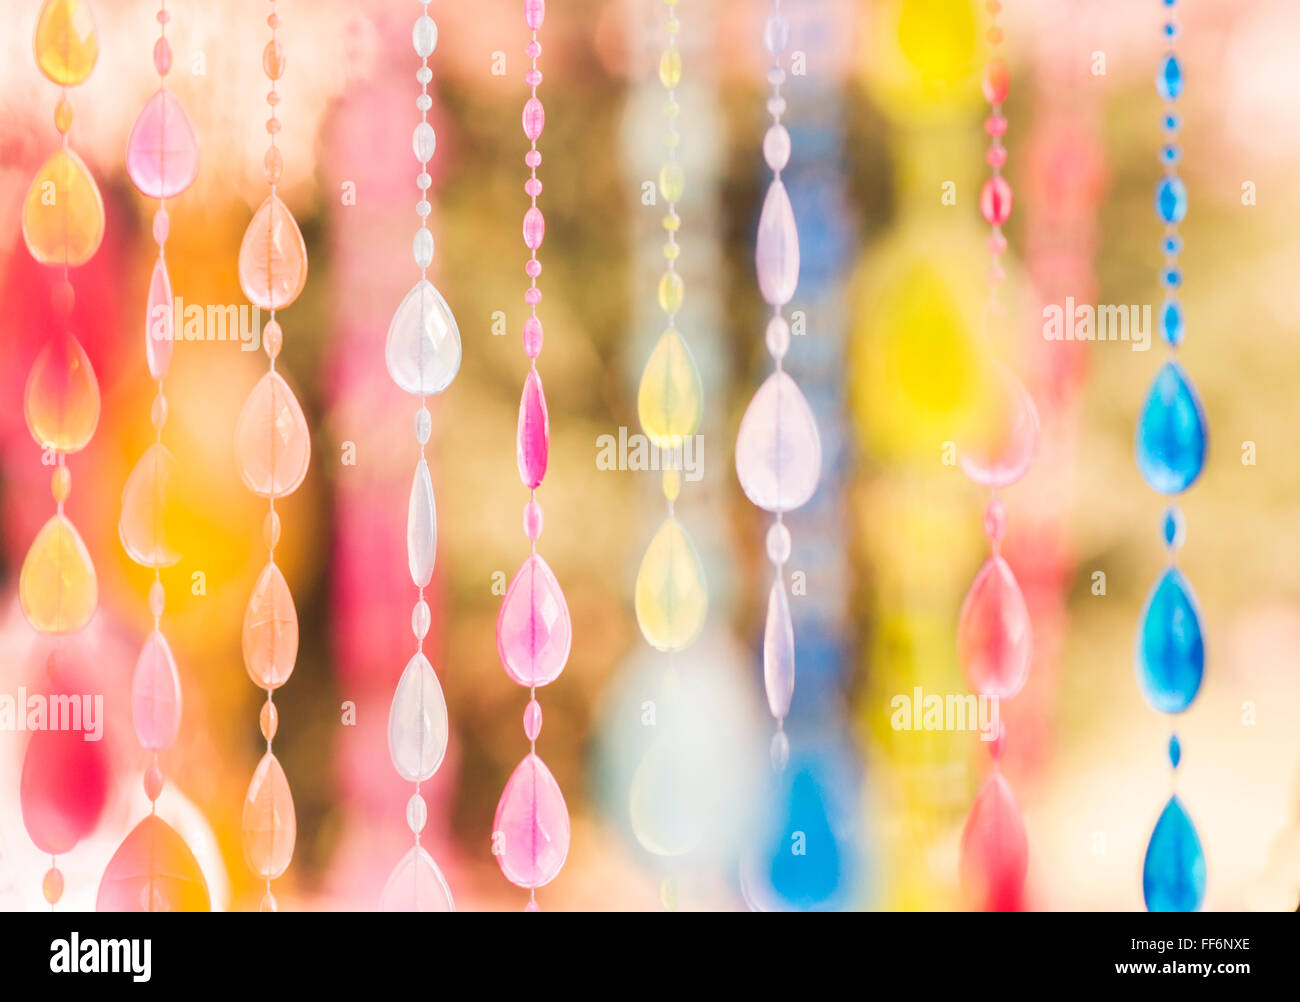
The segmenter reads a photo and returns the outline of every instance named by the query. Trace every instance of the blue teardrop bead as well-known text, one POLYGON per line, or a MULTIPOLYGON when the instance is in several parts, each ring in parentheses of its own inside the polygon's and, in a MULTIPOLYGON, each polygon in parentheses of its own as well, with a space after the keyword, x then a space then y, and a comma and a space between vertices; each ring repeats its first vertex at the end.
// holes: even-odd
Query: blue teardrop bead
POLYGON ((1178 568, 1169 567, 1152 591, 1143 613, 1137 647, 1137 674, 1144 697, 1152 708, 1165 713, 1180 713, 1189 707, 1198 693, 1204 671, 1204 647, 1199 612, 1189 584, 1178 568))
POLYGON ((1206 885, 1206 866, 1202 845, 1194 827, 1178 797, 1172 796, 1161 813, 1149 841, 1143 867, 1143 889, 1147 910, 1154 912, 1188 912, 1198 910, 1203 901, 1206 885))
POLYGON ((1156 78, 1157 91, 1164 100, 1176 100, 1181 94, 1183 90, 1183 76, 1180 63, 1175 55, 1170 54, 1166 57, 1161 65, 1156 78))
POLYGON ((1177 494, 1187 489, 1203 471, 1208 442, 1206 422, 1199 398, 1179 364, 1170 360, 1158 372, 1140 416, 1136 436, 1136 456, 1140 472, 1153 489, 1166 494, 1177 494))
POLYGON ((1168 299, 1162 305, 1160 315, 1160 328, 1161 334, 1165 341, 1172 346, 1176 347, 1183 341, 1185 333, 1185 322, 1183 310, 1179 302, 1173 299, 1168 299))
POLYGON ((1167 223, 1181 223, 1185 218, 1188 206, 1186 186, 1180 177, 1168 176, 1161 179, 1157 184, 1155 192, 1155 209, 1161 220, 1167 223))

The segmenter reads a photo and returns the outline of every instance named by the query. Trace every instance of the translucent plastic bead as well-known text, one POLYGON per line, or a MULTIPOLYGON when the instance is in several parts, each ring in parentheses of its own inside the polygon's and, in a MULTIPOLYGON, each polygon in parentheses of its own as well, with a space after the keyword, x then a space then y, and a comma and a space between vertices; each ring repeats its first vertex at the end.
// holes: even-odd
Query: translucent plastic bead
POLYGON ((1028 863, 1028 846, 1023 819, 1010 786, 1000 772, 994 771, 985 780, 973 804, 962 834, 960 848, 960 871, 962 886, 972 906, 987 911, 1014 911, 1020 909, 1028 863))
POLYGON ((664 200, 671 204, 675 203, 681 200, 684 194, 685 176, 681 165, 675 162, 668 162, 663 165, 659 173, 658 181, 659 189, 664 200))
POLYGON ((96 910, 102 912, 205 912, 210 910, 210 895, 201 869, 193 854, 181 836, 157 815, 151 814, 143 819, 128 835, 114 854, 101 879, 96 900, 96 910))
POLYGON ((426 826, 427 820, 427 805, 421 794, 415 793, 408 800, 405 811, 408 828, 416 835, 420 834, 426 826))
POLYGON ((243 405, 236 424, 236 456, 244 486, 261 497, 284 497, 294 492, 304 480, 310 463, 311 438, 302 409, 288 384, 278 372, 268 372, 262 376, 243 405))
POLYGON ((151 615, 157 618, 163 614, 165 602, 165 590, 160 580, 155 580, 150 586, 148 597, 148 604, 151 615))
POLYGON ((678 447, 684 438, 694 435, 700 426, 703 408, 701 383, 697 367, 689 348, 676 329, 669 328, 661 336, 645 365, 638 390, 638 414, 642 428, 651 441, 662 448, 678 447))
POLYGON ((156 262, 151 277, 147 301, 145 325, 145 352, 147 365, 151 375, 156 380, 161 380, 169 370, 174 348, 174 304, 169 276, 164 258, 160 256, 156 262))
POLYGON ((779 179, 770 184, 761 212, 756 240, 755 263, 760 291, 765 301, 774 306, 779 306, 789 302, 797 287, 800 264, 800 254, 797 228, 793 211, 785 186, 779 179))
POLYGON ((1185 519, 1180 509, 1176 506, 1169 506, 1162 517, 1162 534, 1168 547, 1175 549, 1181 548, 1185 539, 1185 519))
POLYGON ((272 753, 266 752, 257 766, 244 801, 242 816, 242 837, 245 859, 253 873, 264 879, 275 879, 283 873, 291 860, 296 839, 296 819, 291 792, 281 765, 272 753))
POLYGON ((558 677, 567 663, 572 641, 572 627, 569 610, 562 590, 552 571, 540 554, 531 554, 523 563, 508 587, 498 614, 496 635, 499 658, 508 676, 519 685, 536 688, 548 684, 558 677))
POLYGON ((97 828, 107 800, 109 780, 108 742, 86 741, 81 731, 45 729, 32 732, 23 757, 19 788, 19 801, 23 825, 31 841, 41 853, 61 856, 97 828))
POLYGON ((788 561, 791 554, 792 542, 789 530, 783 522, 775 522, 770 526, 766 536, 766 551, 770 561, 776 566, 781 567, 788 561))
POLYGON ((738 478, 747 497, 757 506, 771 512, 786 512, 802 507, 815 493, 821 470, 821 444, 811 408, 799 387, 783 370, 768 376, 747 407, 738 432, 735 459, 738 478))
POLYGON ((148 448, 132 470, 123 488, 118 526, 119 538, 128 555, 139 565, 150 568, 170 567, 182 558, 173 538, 167 515, 175 470, 175 460, 165 445, 156 441, 148 448))
POLYGON ((763 40, 766 50, 774 56, 784 52, 789 43, 790 27, 789 21, 780 13, 772 13, 765 21, 763 31, 763 40))
POLYGON ((62 98, 56 103, 54 119, 56 130, 61 134, 68 133, 74 121, 74 111, 70 102, 66 98, 62 98))
POLYGON ((164 787, 165 780, 160 768, 156 764, 152 764, 145 772, 143 778, 143 785, 146 796, 151 802, 158 800, 164 787))
POLYGON ((541 85, 543 79, 543 75, 541 71, 534 68, 528 70, 525 74, 525 84, 531 88, 535 88, 541 85))
POLYGON ((541 246, 545 233, 545 221, 543 213, 535 207, 530 207, 524 215, 522 231, 525 244, 528 248, 535 250, 541 246))
POLYGON ((666 499, 671 503, 675 503, 680 493, 681 485, 681 475, 679 470, 673 467, 662 470, 661 489, 666 499))
POLYGON ((91 173, 79 156, 70 149, 59 149, 46 160, 31 182, 22 208, 22 231, 27 248, 35 260, 43 264, 74 267, 85 263, 95 254, 104 236, 105 217, 102 197, 91 173))
POLYGON ((426 227, 422 227, 416 232, 413 242, 413 257, 417 266, 423 269, 427 269, 431 263, 434 251, 434 241, 431 233, 426 227))
POLYGON ((770 589, 764 635, 763 654, 765 688, 771 714, 778 719, 784 719, 789 713, 795 682, 795 654, 793 630, 788 598, 783 579, 778 578, 770 589))
POLYGON ((544 522, 544 515, 541 505, 535 500, 530 500, 523 508, 523 532, 531 540, 536 541, 542 533, 544 522))
POLYGON ((422 640, 426 637, 431 625, 431 611, 427 602, 421 599, 414 606, 412 612, 412 631, 417 640, 422 640))
POLYGON ((984 97, 992 105, 1000 105, 1005 102, 1009 91, 1009 74, 1005 63, 1000 59, 994 59, 989 62, 985 68, 981 84, 984 97))
POLYGON ((267 151, 264 157, 264 176, 269 184, 274 185, 278 183, 282 175, 283 167, 283 156, 277 147, 272 146, 267 151))
POLYGON ((268 550, 273 551, 278 544, 281 536, 281 521, 278 513, 271 511, 264 516, 263 523, 263 540, 268 550))
POLYGON ((522 126, 526 137, 531 141, 536 141, 540 136, 545 126, 545 113, 543 103, 537 97, 530 97, 525 104, 522 115, 522 126))
POLYGON ((277 195, 271 194, 259 207, 243 236, 238 258, 238 270, 241 287, 249 302, 263 309, 282 309, 295 302, 305 286, 308 268, 306 247, 296 220, 277 195))
POLYGON ((668 48, 661 54, 658 71, 660 80, 663 86, 670 89, 675 88, 680 83, 682 72, 682 60, 680 51, 675 48, 668 48))
POLYGON ((165 76, 169 73, 172 63, 172 52, 170 44, 165 38, 159 38, 155 43, 153 51, 153 60, 156 71, 161 76, 165 76))
POLYGON ((530 742, 536 742, 542 727, 543 718, 542 707, 535 698, 530 700, 525 709, 523 719, 523 726, 526 736, 530 742))
POLYGON ((787 353, 790 343, 791 334, 788 322, 781 315, 774 315, 769 321, 765 331, 765 345, 773 359, 783 359, 787 353))
POLYGON ((1180 223, 1185 219, 1188 206, 1186 186, 1183 181, 1176 177, 1165 177, 1158 182, 1155 194, 1155 209, 1160 219, 1167 223, 1180 223))
POLYGON ((998 114, 987 116, 984 124, 985 132, 992 137, 1000 137, 1006 134, 1008 126, 1008 121, 1005 116, 998 114))
POLYGON ((959 465, 965 475, 975 483, 991 488, 1005 487, 1019 480, 1032 464, 1037 448, 1039 433, 1039 420, 1037 408, 1022 382, 1006 367, 997 362, 987 392, 987 405, 984 424, 969 440, 961 443, 958 458, 959 465))
POLYGON ((429 57, 435 49, 438 41, 438 32, 436 24, 427 14, 422 14, 414 23, 412 34, 413 47, 417 55, 423 58, 429 57))
POLYGON ((404 669, 395 691, 388 720, 388 747, 394 768, 402 778, 411 782, 422 782, 432 777, 442 763, 448 743, 449 729, 447 707, 439 681, 430 663, 423 653, 416 652, 404 669))
POLYGON ((531 30, 536 31, 540 29, 543 23, 545 15, 545 0, 524 0, 524 21, 531 30))
POLYGON ((417 465, 409 497, 407 531, 406 539, 409 569, 413 583, 420 588, 427 586, 431 580, 436 557, 437 529, 436 509, 429 468, 423 457, 417 465))
POLYGON ((1172 734, 1169 740, 1167 751, 1171 766, 1175 770, 1179 767, 1181 760, 1181 744, 1176 734, 1172 734))
POLYGON ((417 442, 422 446, 426 445, 430 439, 432 427, 431 422, 431 415, 427 407, 422 406, 416 412, 414 424, 414 431, 417 442))
POLYGON ((552 881, 563 866, 570 844, 570 821, 566 803, 553 775, 539 757, 531 753, 520 762, 508 780, 496 809, 493 828, 493 848, 502 871, 508 880, 520 887, 537 888, 552 881))
POLYGON ((1143 897, 1149 912, 1188 912, 1200 910, 1206 890, 1206 866, 1203 849, 1197 832, 1180 799, 1172 795, 1161 814, 1150 837, 1143 865, 1143 897))
POLYGON ((426 163, 431 160, 436 149, 436 134, 432 126, 427 122, 420 122, 415 128, 413 133, 412 148, 417 161, 421 163, 426 163))
POLYGON ((1001 556, 995 554, 987 559, 975 577, 963 602, 958 623, 957 640, 958 660, 973 691, 978 695, 1006 698, 1014 697, 1024 685, 1029 673, 1033 652, 1032 630, 1028 610, 1019 585, 1009 565, 1001 556))
POLYGON ((427 85, 432 79, 432 72, 428 66, 421 66, 416 73, 417 81, 422 85, 427 85))
POLYGON ((662 311, 671 317, 680 311, 684 298, 684 284, 682 278, 674 271, 669 271, 662 276, 657 288, 658 303, 662 311))
POLYGON ((773 769, 778 773, 783 772, 788 764, 790 751, 789 737, 782 729, 774 734, 770 743, 769 751, 770 759, 773 769))
POLYGON ((1185 323, 1183 310, 1179 302, 1174 299, 1168 299, 1161 305, 1159 317, 1159 328, 1161 335, 1168 344, 1175 347, 1182 343, 1185 333, 1185 323))
POLYGON ((67 499, 71 486, 71 473, 67 466, 57 466, 51 477, 51 493, 56 503, 61 504, 67 499))
POLYGON ((42 893, 48 903, 52 905, 57 904, 63 895, 65 883, 63 873, 56 867, 52 867, 46 871, 42 881, 42 893))
POLYGON ((525 46, 525 53, 528 58, 534 60, 540 57, 542 50, 541 44, 535 38, 525 46))
POLYGON ((451 912, 455 910, 450 890, 443 876, 430 855, 421 846, 413 846, 402 858, 392 872, 381 894, 379 905, 381 912, 451 912))
POLYGON ((273 913, 278 912, 278 903, 272 892, 268 890, 264 892, 259 904, 259 912, 264 913, 273 913))
POLYGON ((764 135, 763 146, 764 157, 767 164, 773 171, 782 171, 788 163, 791 151, 791 140, 788 132, 783 125, 776 124, 769 127, 764 135))
POLYGON ((1152 488, 1166 494, 1177 494, 1191 486, 1203 471, 1208 444, 1208 432, 1200 400, 1184 371, 1176 362, 1167 362, 1157 374, 1139 419, 1136 440, 1137 462, 1143 477, 1152 488))
POLYGON ((282 44, 277 40, 272 40, 265 46, 262 56, 262 65, 265 75, 272 80, 278 80, 283 74, 286 67, 286 56, 282 44))
POLYGON ((1156 78, 1156 85, 1157 91, 1164 100, 1176 100, 1181 96, 1183 89, 1183 73, 1178 59, 1174 54, 1170 54, 1165 57, 1160 66, 1156 78))
POLYGON ((21 608, 29 624, 37 631, 50 634, 74 633, 89 621, 97 606, 97 580, 94 567, 84 543, 72 523, 63 514, 56 514, 49 519, 38 533, 24 559, 19 577, 19 596, 21 608))
POLYGON ((425 396, 439 393, 446 389, 458 373, 462 355, 460 332, 449 306, 433 284, 422 278, 407 294, 399 305, 390 324, 385 345, 385 358, 389 375, 400 388, 409 393, 425 396))
POLYGON ((525 165, 532 169, 536 169, 542 163, 542 156, 540 150, 530 150, 525 155, 524 159, 525 165))
POLYGON ((990 225, 1003 225, 1011 215, 1013 199, 1011 187, 1004 177, 996 176, 986 180, 981 188, 980 199, 980 210, 983 217, 990 225))
POLYGON ((1137 668, 1139 683, 1146 701, 1157 711, 1165 713, 1181 713, 1190 706, 1198 694, 1204 673, 1204 644, 1199 608, 1189 582, 1177 568, 1171 567, 1165 571, 1150 594, 1142 615, 1137 647, 1137 668))
POLYGON ((549 417, 540 375, 534 368, 526 376, 519 409, 517 428, 517 466, 520 477, 525 487, 535 489, 542 483, 547 469, 549 453, 549 417))
POLYGON ((40 448, 66 453, 78 452, 90 441, 98 424, 101 402, 98 383, 89 359, 80 343, 70 334, 52 336, 38 355, 29 373, 24 391, 24 412, 28 429, 40 448))
POLYGON ((522 330, 523 347, 526 354, 529 358, 535 358, 540 355, 544 339, 544 330, 540 319, 535 316, 530 316, 525 320, 522 330))
POLYGON ((543 190, 543 184, 539 179, 532 177, 525 182, 524 189, 526 194, 533 198, 540 196, 543 190))
POLYGON ((1004 503, 999 498, 992 498, 986 506, 983 521, 983 527, 986 537, 995 545, 1001 542, 1005 532, 1007 516, 1004 503))
POLYGON ((278 709, 272 701, 268 700, 262 704, 259 714, 259 728, 265 740, 271 743, 278 731, 278 709))
POLYGON ((129 178, 142 193, 152 198, 171 198, 187 189, 197 177, 199 166, 199 145, 193 124, 178 98, 168 89, 159 89, 151 96, 136 119, 127 142, 126 165, 129 178))
POLYGON ((99 49, 96 28, 90 4, 79 0, 45 0, 38 16, 33 46, 38 65, 44 75, 53 82, 62 86, 75 86, 87 80, 96 63, 99 49))
POLYGON ((708 603, 707 587, 702 565, 691 539, 677 519, 670 516, 659 527, 646 550, 638 570, 635 586, 635 609, 638 623, 647 642, 660 651, 679 651, 689 646, 700 633, 707 617, 708 603))
POLYGON ((299 637, 298 621, 291 593, 280 569, 274 562, 268 562, 258 578, 245 611, 242 634, 242 649, 246 668, 251 678, 260 688, 271 690, 278 688, 287 681, 295 666, 299 637))
POLYGON ((174 657, 164 635, 155 629, 147 637, 136 662, 132 685, 132 720, 140 745, 148 750, 162 751, 172 746, 179 732, 182 712, 182 698, 180 681, 174 657))

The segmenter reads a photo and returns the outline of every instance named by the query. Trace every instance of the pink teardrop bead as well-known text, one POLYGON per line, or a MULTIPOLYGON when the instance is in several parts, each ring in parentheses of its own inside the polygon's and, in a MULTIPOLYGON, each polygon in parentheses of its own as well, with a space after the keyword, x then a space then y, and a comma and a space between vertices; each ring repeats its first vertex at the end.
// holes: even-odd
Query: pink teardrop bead
POLYGON ((542 133, 545 123, 545 113, 543 103, 537 97, 530 97, 525 104, 522 115, 522 124, 525 135, 530 141, 536 141, 542 133))
POLYGON ((524 215, 522 228, 524 241, 528 248, 535 250, 541 246, 545 233, 545 220, 542 212, 534 206, 529 208, 524 215))
POLYGON ((242 635, 242 650, 247 671, 255 684, 264 689, 272 690, 284 685, 295 667, 299 638, 299 627, 292 595, 278 566, 272 561, 265 565, 256 582, 245 611, 242 635))
POLYGON ((1030 618, 1021 590, 1008 564, 999 554, 988 558, 975 577, 962 605, 957 634, 959 662, 973 691, 980 695, 1010 698, 1016 695, 1024 685, 1030 669, 1033 648, 1030 618))
POLYGON ((519 764, 509 778, 498 804, 494 820, 493 849, 506 879, 523 888, 537 888, 552 881, 562 868, 569 849, 571 832, 567 807, 558 784, 548 768, 536 754, 529 753, 519 764))
POLYGON ((534 368, 526 377, 519 410, 517 429, 517 465, 523 485, 533 490, 542 483, 547 469, 549 450, 549 421, 547 407, 541 380, 539 373, 534 368))
POLYGON ((172 359, 174 346, 174 302, 165 260, 160 256, 155 265, 150 282, 147 305, 145 345, 147 366, 154 380, 160 380, 166 375, 172 359))
MULTIPOLYGON (((44 853, 61 856, 95 829, 107 798, 109 772, 104 741, 87 741, 82 730, 34 730, 25 752, 20 781, 20 803, 23 821, 32 842, 44 853)), ((48 695, 46 706, 52 705, 48 695)))
POLYGON ((101 912, 205 912, 210 910, 210 899, 205 878, 194 855, 178 833, 154 814, 140 822, 129 834, 112 857, 101 879, 95 909, 101 912))
POLYGON ((1006 487, 1016 482, 1028 471, 1036 455, 1039 433, 1039 417, 1033 399, 1017 376, 1001 363, 996 363, 995 374, 988 389, 987 419, 971 440, 959 443, 958 462, 964 474, 975 483, 990 488, 1006 487))
POLYGON ((287 779, 279 762, 272 753, 267 752, 260 761, 250 784, 244 804, 242 819, 243 846, 247 863, 256 876, 266 879, 276 879, 283 873, 291 860, 296 840, 296 815, 287 779))
POLYGON ((499 611, 496 634, 499 657, 508 676, 518 684, 527 687, 540 687, 554 681, 564 669, 571 649, 572 627, 569 610, 561 588, 552 571, 540 555, 532 553, 523 563, 508 588, 499 611))
POLYGON ((1012 790, 1000 772, 994 770, 985 781, 975 799, 962 835, 960 853, 960 871, 963 888, 972 906, 985 911, 1016 911, 1022 907, 1024 883, 1028 864, 1028 846, 1024 824, 1012 790))
POLYGON ((186 111, 176 96, 166 89, 159 89, 148 101, 136 120, 128 140, 126 155, 127 172, 135 186, 145 195, 155 198, 171 198, 186 190, 198 176, 199 150, 197 135, 186 111))
POLYGON ((1011 215, 1013 198, 1010 184, 1002 176, 995 176, 985 181, 980 194, 980 211, 986 221, 991 225, 1003 225, 1011 215))
POLYGON ((137 660, 132 686, 132 717, 139 743, 146 749, 161 751, 172 746, 179 731, 182 711, 182 697, 179 677, 174 657, 163 634, 155 630, 150 633, 144 644, 137 660))
POLYGON ((545 15, 545 0, 524 0, 524 18, 527 25, 533 31, 539 30, 543 23, 545 15))

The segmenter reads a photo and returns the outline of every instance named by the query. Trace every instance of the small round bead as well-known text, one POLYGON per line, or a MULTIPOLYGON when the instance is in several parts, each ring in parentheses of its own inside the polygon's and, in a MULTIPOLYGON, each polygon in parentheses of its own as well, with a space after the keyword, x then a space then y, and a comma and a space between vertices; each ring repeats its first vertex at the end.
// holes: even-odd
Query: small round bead
POLYGON ((415 413, 415 435, 419 444, 424 445, 429 441, 431 430, 431 416, 429 411, 426 407, 422 407, 415 413))
POLYGON ((989 166, 1000 169, 1006 164, 1008 157, 1008 152, 1006 148, 1001 146, 992 146, 987 151, 985 156, 986 162, 989 166))
POLYGON ((268 104, 273 107, 277 106, 280 102, 281 98, 277 91, 273 90, 268 91, 265 99, 268 104))
POLYGON ((786 354, 789 347, 791 334, 788 322, 781 315, 773 315, 769 321, 765 333, 765 344, 770 355, 775 359, 782 359, 786 354))
POLYGON ((61 504, 65 501, 70 492, 71 482, 71 474, 68 466, 57 466, 51 477, 51 491, 56 503, 61 504))
POLYGON ((987 37, 990 43, 994 45, 998 45, 1003 41, 1004 33, 1000 27, 994 26, 989 29, 987 33, 987 37))
POLYGON ((528 58, 533 59, 539 58, 542 52, 542 47, 539 41, 533 40, 525 47, 525 53, 528 58))
POLYGON ((524 505, 522 518, 524 534, 531 540, 536 541, 542 533, 544 525, 544 516, 542 506, 535 500, 531 500, 524 505))
POLYGON ((427 805, 420 793, 414 793, 407 802, 405 811, 407 824, 410 830, 417 835, 421 833, 427 824, 427 805))
POLYGON ((143 778, 143 785, 147 797, 151 802, 157 800, 161 794, 164 784, 164 778, 160 769, 156 764, 152 764, 145 772, 143 778))
POLYGON ((264 517, 263 524, 263 540, 269 550, 274 550, 280 540, 281 534, 281 523, 279 513, 270 510, 264 517))
POLYGON ((420 599, 413 607, 411 621, 412 633, 418 640, 422 640, 427 636, 431 623, 431 610, 426 600, 420 599))
POLYGON ((783 522, 775 522, 769 527, 766 538, 766 549, 770 562, 779 567, 788 562, 791 552, 792 544, 790 532, 783 522))
POLYGON ((269 358, 273 359, 277 358, 281 350, 283 342, 283 331, 276 320, 270 319, 264 327, 262 335, 263 347, 269 358))
POLYGON ((417 109, 423 112, 430 110, 432 106, 432 99, 430 95, 422 93, 417 97, 416 101, 417 109))
POLYGON ((987 239, 987 247, 991 254, 995 256, 999 256, 1005 253, 1007 249, 1007 241, 1005 236, 1000 232, 995 232, 987 239))
POLYGON ((417 71, 416 76, 419 83, 426 86, 432 79, 432 72, 430 68, 426 66, 421 66, 417 71))
POLYGON ((980 194, 980 210, 985 220, 992 225, 1001 225, 1008 219, 1012 209, 1012 191, 1008 182, 999 175, 985 181, 980 194))
POLYGON ((268 741, 272 741, 278 730, 278 710, 273 702, 267 700, 263 704, 259 714, 259 724, 263 738, 268 741))
POLYGON ((1008 119, 1003 115, 995 114, 987 117, 984 124, 984 128, 987 134, 992 137, 1000 137, 1006 134, 1008 126, 1008 119))
POLYGON ((417 187, 422 191, 427 191, 431 185, 431 176, 425 171, 421 171, 416 177, 417 187))
POLYGON ((414 24, 412 34, 412 41, 416 54, 425 59, 432 54, 436 47, 438 39, 438 32, 436 24, 426 13, 417 18, 414 24))
POLYGON ((543 187, 542 183, 538 178, 532 177, 526 181, 524 187, 525 193, 531 197, 536 198, 542 193, 543 187))
POLYGON ((528 357, 535 358, 540 354, 543 344, 543 326, 539 318, 530 315, 524 322, 522 334, 524 350, 528 357))
POLYGON ((151 615, 157 618, 162 616, 165 606, 165 589, 160 580, 156 580, 151 583, 148 595, 148 602, 151 615))
POLYGON ((1004 536, 1006 525, 1006 511, 1004 503, 999 498, 993 498, 988 503, 985 509, 983 520, 983 528, 986 536, 992 543, 996 544, 1000 542, 1004 536))
POLYGON ((426 226, 416 231, 413 241, 413 256, 416 264, 423 269, 428 268, 432 261, 434 250, 434 241, 430 230, 426 226))
POLYGON ((273 115, 266 121, 266 130, 268 134, 273 135, 278 134, 281 130, 281 124, 277 117, 273 115))
POLYGON ((281 25, 281 20, 278 14, 273 11, 267 18, 267 25, 273 29, 277 29, 281 25))
POLYGON ((766 106, 769 114, 779 119, 785 113, 787 106, 786 100, 782 97, 774 97, 769 99, 766 106))
POLYGON ((170 13, 164 9, 160 9, 155 16, 157 21, 161 25, 166 25, 170 20, 170 13))
POLYGON ((525 262, 525 272, 528 277, 532 278, 536 278, 540 276, 542 269, 542 265, 539 259, 533 258, 525 262))
POLYGON ((51 905, 55 904, 61 899, 64 889, 64 878, 62 872, 56 867, 52 867, 45 873, 42 883, 42 891, 46 901, 51 905))
POLYGON ((534 169, 541 165, 542 159, 542 153, 538 150, 529 150, 524 157, 525 165, 534 169))
POLYGON ((770 756, 773 768, 778 772, 783 772, 788 763, 790 750, 788 737, 782 729, 773 736, 770 746, 770 756))
POLYGON ((535 88, 541 84, 544 76, 540 70, 534 68, 529 70, 525 74, 525 82, 527 86, 535 88))
POLYGON ((530 742, 536 741, 542 727, 543 719, 542 707, 534 697, 527 705, 524 712, 523 725, 526 736, 530 742))
POLYGON ((772 67, 767 72, 766 77, 768 84, 774 87, 779 87, 786 81, 786 72, 780 67, 772 67))
POLYGON ((525 291, 524 300, 527 305, 532 306, 539 305, 542 299, 542 294, 540 289, 533 287, 525 291))
POLYGON ((421 201, 417 202, 416 209, 417 214, 423 219, 427 219, 431 212, 431 203, 426 199, 422 199, 421 201))
POLYGON ((772 170, 777 171, 784 169, 789 160, 791 149, 791 141, 788 131, 783 125, 775 124, 767 129, 763 142, 763 152, 766 163, 772 170))

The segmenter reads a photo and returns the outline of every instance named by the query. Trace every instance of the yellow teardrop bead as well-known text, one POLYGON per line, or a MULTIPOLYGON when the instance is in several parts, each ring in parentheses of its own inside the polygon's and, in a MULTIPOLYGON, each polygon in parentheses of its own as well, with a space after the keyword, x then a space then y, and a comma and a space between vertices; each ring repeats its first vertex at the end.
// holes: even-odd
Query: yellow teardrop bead
POLYGON ((79 342, 72 335, 55 335, 38 355, 29 374, 24 390, 24 412, 29 431, 39 447, 66 453, 78 452, 89 442, 97 426, 101 405, 98 383, 89 359, 79 342))
POLYGON ((147 449, 130 474, 123 489, 119 525, 119 537, 130 558, 144 567, 159 568, 171 566, 180 560, 181 555, 173 542, 167 521, 168 502, 175 463, 173 456, 163 444, 156 442, 147 449))
POLYGON ((663 447, 679 445, 682 439, 692 435, 699 429, 702 413, 702 395, 700 378, 690 350, 677 331, 671 328, 663 333, 648 359, 642 375, 638 395, 638 412, 642 428, 656 445, 663 447))
POLYGON ((22 213, 22 232, 29 252, 41 264, 78 266, 89 260, 98 249, 104 235, 105 215, 101 195, 92 175, 82 160, 72 150, 60 149, 48 158, 34 178, 24 201, 22 213))
POLYGON ((79 0, 46 0, 39 14, 33 46, 37 63, 46 77, 55 83, 64 86, 72 86, 82 83, 91 73, 96 63, 99 51, 95 24, 90 5, 79 0))
POLYGON ((83 541, 70 521, 63 514, 55 514, 41 529, 24 559, 19 578, 19 598, 24 615, 33 628, 43 633, 60 634, 73 632, 86 624, 94 613, 97 603, 97 581, 93 564, 83 541))
POLYGON ((647 642, 661 651, 679 651, 690 645, 703 627, 708 609, 707 587, 701 562, 689 537, 676 517, 669 517, 663 522, 646 551, 638 571, 635 589, 635 606, 638 622, 647 642))

